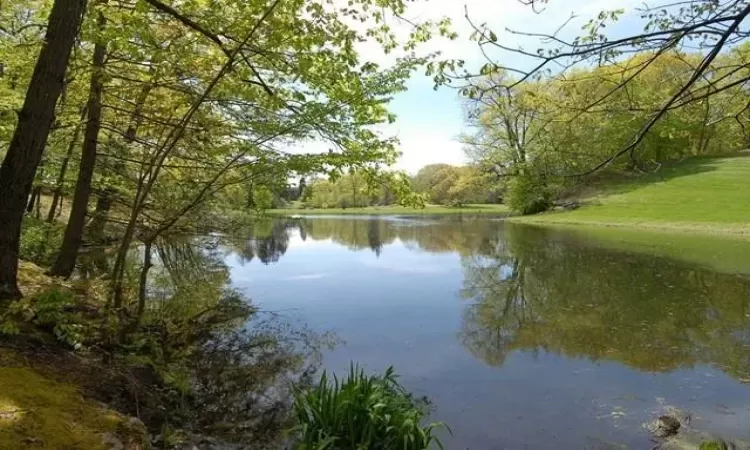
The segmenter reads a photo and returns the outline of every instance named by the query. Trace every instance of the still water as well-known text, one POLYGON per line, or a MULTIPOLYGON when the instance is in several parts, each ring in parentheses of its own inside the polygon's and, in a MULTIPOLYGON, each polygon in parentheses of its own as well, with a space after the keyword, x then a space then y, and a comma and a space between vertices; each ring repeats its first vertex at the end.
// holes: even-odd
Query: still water
POLYGON ((667 236, 653 238, 654 251, 626 239, 604 240, 580 233, 512 225, 495 220, 422 219, 357 217, 285 219, 257 225, 248 238, 236 239, 226 259, 234 286, 248 294, 261 308, 303 321, 316 330, 334 332, 343 342, 324 355, 324 368, 343 373, 354 360, 373 372, 394 364, 403 384, 416 394, 428 396, 434 404, 431 419, 449 423, 453 433, 443 439, 448 449, 651 448, 655 445, 642 425, 674 407, 691 414, 694 428, 734 438, 750 439, 750 278, 750 245, 744 243, 699 242, 701 238, 681 237, 689 246, 674 245, 667 236))

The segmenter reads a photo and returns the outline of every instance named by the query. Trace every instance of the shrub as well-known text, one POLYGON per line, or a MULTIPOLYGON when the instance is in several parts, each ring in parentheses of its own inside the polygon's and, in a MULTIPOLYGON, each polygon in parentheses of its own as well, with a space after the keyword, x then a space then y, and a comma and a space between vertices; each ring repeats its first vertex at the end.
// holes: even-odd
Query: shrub
POLYGON ((342 208, 345 209, 353 205, 351 201, 350 196, 344 194, 338 197, 336 205, 338 208, 342 208))
POLYGON ((287 209, 293 207, 292 203, 280 197, 276 196, 274 196, 272 204, 273 209, 287 209))
POLYGON ((317 385, 309 389, 296 392, 295 396, 294 413, 297 424, 296 429, 296 450, 330 450, 384 449, 424 450, 434 443, 442 449, 439 439, 433 435, 433 430, 444 425, 435 423, 422 427, 422 422, 426 415, 426 403, 416 401, 397 381, 393 368, 389 367, 382 376, 367 376, 362 369, 352 365, 347 378, 342 381, 335 377, 330 381, 325 371, 317 385))
POLYGON ((260 186, 254 189, 252 194, 255 207, 256 211, 264 211, 270 209, 274 206, 274 196, 272 192, 266 186, 260 186))
POLYGON ((54 223, 50 224, 42 220, 27 215, 24 219, 21 235, 20 244, 20 259, 30 261, 40 265, 50 265, 53 261, 62 241, 64 230, 63 225, 59 223, 54 223))
POLYGON ((12 303, 0 318, 0 334, 11 335, 20 333, 22 325, 30 323, 43 329, 50 330, 59 341, 74 348, 79 348, 96 333, 96 328, 82 317, 81 313, 75 312, 76 300, 72 291, 66 287, 58 286, 53 286, 48 289, 37 294, 33 297, 27 297, 12 303))
POLYGON ((536 214, 545 211, 552 206, 550 189, 541 182, 528 175, 522 175, 514 178, 510 181, 506 198, 506 203, 512 211, 523 215, 536 214))

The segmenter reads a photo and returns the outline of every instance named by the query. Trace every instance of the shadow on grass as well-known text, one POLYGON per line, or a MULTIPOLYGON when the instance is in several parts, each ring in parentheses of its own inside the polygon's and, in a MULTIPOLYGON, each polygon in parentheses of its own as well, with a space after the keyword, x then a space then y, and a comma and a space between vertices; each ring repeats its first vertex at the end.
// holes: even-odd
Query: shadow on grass
POLYGON ((116 415, 107 413, 96 405, 84 400, 74 387, 58 383, 43 377, 34 371, 24 367, 7 367, 0 367, 0 448, 6 449, 23 448, 46 449, 105 449, 102 440, 102 433, 115 431, 121 419, 116 415))
POLYGON ((721 162, 731 158, 750 158, 750 153, 738 153, 719 157, 713 156, 702 156, 694 157, 681 161, 671 161, 662 163, 660 167, 652 172, 640 173, 632 173, 628 175, 622 175, 604 174, 588 183, 588 187, 596 190, 596 194, 616 195, 628 193, 656 183, 666 182, 679 178, 718 170, 721 162))

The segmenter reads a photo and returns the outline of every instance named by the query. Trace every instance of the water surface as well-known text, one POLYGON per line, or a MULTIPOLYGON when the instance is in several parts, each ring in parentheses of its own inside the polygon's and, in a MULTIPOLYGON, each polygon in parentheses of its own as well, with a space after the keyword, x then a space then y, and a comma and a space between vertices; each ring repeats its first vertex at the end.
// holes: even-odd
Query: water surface
POLYGON ((656 252, 630 238, 608 242, 599 236, 506 224, 497 220, 422 219, 349 217, 288 219, 256 224, 248 235, 234 240, 226 259, 234 286, 246 292, 260 307, 304 321, 313 329, 335 332, 344 342, 323 356, 326 369, 344 372, 352 359, 374 372, 394 364, 406 388, 433 400, 432 419, 448 422, 454 434, 443 439, 449 449, 651 448, 655 445, 642 425, 672 407, 691 412, 693 427, 735 438, 750 439, 750 293, 750 276, 741 268, 750 267, 750 243, 708 241, 711 257, 680 253, 680 246, 656 252), (725 252, 748 257, 734 264, 716 264, 725 252))

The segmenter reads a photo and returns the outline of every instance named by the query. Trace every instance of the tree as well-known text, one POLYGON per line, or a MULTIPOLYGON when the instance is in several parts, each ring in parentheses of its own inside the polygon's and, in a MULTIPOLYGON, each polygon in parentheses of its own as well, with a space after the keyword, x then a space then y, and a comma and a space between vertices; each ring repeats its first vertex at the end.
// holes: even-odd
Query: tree
MULTIPOLYGON (((564 176, 585 176, 620 162, 623 157, 629 158, 631 166, 638 167, 637 155, 646 136, 659 133, 657 125, 675 112, 731 90, 741 90, 750 79, 750 72, 742 65, 725 64, 722 57, 747 39, 750 34, 742 25, 750 14, 750 7, 745 0, 720 1, 701 0, 690 2, 670 2, 642 7, 638 12, 645 23, 644 32, 610 40, 606 33, 606 26, 621 17, 624 10, 604 11, 584 26, 585 34, 570 40, 566 36, 565 23, 552 35, 537 33, 532 30, 508 30, 513 34, 529 39, 540 39, 546 45, 535 52, 505 45, 498 34, 484 25, 476 25, 467 10, 467 19, 474 30, 474 37, 489 59, 478 73, 461 69, 460 61, 445 61, 430 68, 438 84, 456 78, 464 81, 461 92, 469 98, 478 98, 488 91, 515 88, 552 79, 563 80, 580 72, 581 68, 593 66, 618 68, 622 70, 611 70, 612 81, 592 95, 572 113, 564 114, 558 121, 566 121, 574 128, 576 122, 590 120, 602 111, 613 96, 627 94, 631 86, 639 81, 645 71, 666 54, 695 48, 700 56, 692 61, 684 60, 688 67, 687 76, 681 77, 678 84, 663 92, 631 128, 626 137, 621 137, 615 150, 604 156, 566 172, 564 176), (511 54, 525 61, 516 67, 503 64, 497 54, 511 54), (638 65, 622 68, 623 58, 634 54, 643 58, 638 65), (515 78, 502 78, 496 83, 486 83, 487 75, 510 72, 515 78)), ((733 108, 725 111, 722 119, 746 123, 750 102, 738 101, 733 108)), ((548 0, 519 0, 541 14, 548 0)))
POLYGON ((508 82, 504 73, 488 75, 480 84, 488 88, 483 94, 467 102, 467 115, 468 123, 475 132, 462 138, 468 156, 486 172, 495 173, 499 178, 512 174, 518 174, 519 169, 528 162, 529 147, 545 138, 546 128, 552 120, 547 112, 551 101, 545 98, 544 86, 534 85, 526 85, 513 90, 503 88, 496 85, 508 82))
POLYGON ((389 172, 379 173, 369 170, 356 170, 344 175, 336 175, 326 180, 322 179, 313 181, 306 189, 307 203, 316 208, 328 208, 337 207, 341 208, 374 206, 375 205, 390 205, 398 201, 402 204, 413 206, 421 206, 421 199, 410 191, 410 181, 406 175, 400 172, 389 172))
MULTIPOLYGON (((124 263, 132 241, 137 238, 147 245, 175 226, 188 226, 221 191, 233 185, 265 186, 269 180, 283 180, 291 173, 339 173, 351 167, 369 174, 369 178, 399 178, 393 175, 377 175, 379 165, 392 162, 396 155, 394 139, 382 138, 368 127, 393 119, 385 107, 384 97, 401 89, 409 74, 427 59, 413 55, 399 60, 392 68, 382 69, 371 63, 360 64, 352 44, 352 32, 335 13, 316 3, 296 2, 213 3, 210 9, 200 4, 184 4, 180 11, 159 1, 148 1, 153 10, 141 10, 127 18, 146 27, 138 33, 171 35, 169 46, 143 47, 144 40, 123 42, 114 56, 126 61, 143 59, 150 52, 156 52, 163 64, 152 79, 156 87, 143 111, 144 121, 151 123, 125 155, 118 155, 123 162, 122 177, 129 186, 126 206, 129 211, 112 270, 112 307, 126 317, 129 306, 123 292, 124 263), (294 155, 279 149, 290 141, 322 137, 334 144, 338 150, 316 155, 294 155), (184 65, 185 58, 198 53, 206 55, 201 65, 184 65), (252 44, 265 46, 263 59, 249 43, 256 34, 263 37, 252 44), (335 46, 340 51, 317 51, 323 42, 335 46), (336 72, 339 82, 331 83, 327 74, 336 72), (301 14, 303 8, 314 17, 301 14), (190 17, 201 17, 200 23, 190 17)), ((122 69, 111 77, 130 87, 147 77, 136 64, 127 75, 122 69)), ((383 34, 383 45, 392 46, 392 40, 383 34)), ((379 28, 371 35, 379 37, 384 31, 379 28)), ((363 13, 352 8, 345 15, 363 13)), ((117 130, 121 125, 116 123, 106 129, 117 130)), ((144 259, 143 270, 147 276, 148 264, 144 259)))
POLYGON ((80 121, 74 125, 74 130, 71 137, 64 156, 61 162, 57 178, 53 188, 53 198, 48 212, 47 221, 49 224, 53 223, 58 212, 58 208, 62 210, 62 192, 69 163, 77 143, 81 128, 87 115, 87 111, 85 107, 81 113, 80 121))
POLYGON ((459 206, 469 203, 486 203, 495 200, 492 188, 487 177, 476 167, 469 166, 465 167, 458 167, 445 164, 432 164, 424 167, 413 177, 413 184, 416 191, 426 195, 431 203, 459 206))
POLYGON ((305 177, 304 176, 300 178, 300 180, 298 186, 297 199, 302 201, 306 201, 308 199, 309 195, 309 191, 307 187, 307 182, 305 177))
MULTIPOLYGON (((412 23, 414 33, 399 41, 385 23, 403 14, 405 4, 398 0, 373 10, 371 0, 358 0, 342 10, 323 2, 265 0, 200 2, 139 1, 134 4, 101 0, 91 5, 92 13, 84 24, 57 110, 58 120, 46 144, 44 171, 36 173, 35 187, 55 192, 47 220, 54 222, 72 179, 77 181, 62 247, 51 273, 69 277, 74 268, 92 192, 97 195, 97 206, 87 231, 95 238, 105 230, 118 240, 109 269, 107 303, 103 305, 105 346, 127 342, 141 327, 148 311, 154 252, 162 238, 172 232, 210 229, 227 223, 227 209, 242 209, 247 198, 264 209, 277 196, 289 191, 288 179, 302 175, 321 175, 344 181, 340 190, 352 204, 365 205, 387 200, 412 202, 405 175, 382 170, 397 158, 396 139, 378 132, 379 125, 395 120, 387 106, 394 93, 403 90, 411 74, 436 56, 419 50, 419 44, 436 32, 448 34, 445 23, 412 23), (355 42, 370 39, 380 44, 384 52, 398 52, 400 57, 383 67, 359 54, 355 42), (289 144, 313 140, 327 142, 332 148, 317 154, 289 152, 289 144), (74 164, 80 135, 84 135, 79 164, 74 164), (351 27, 352 19, 364 26, 351 27), (128 269, 135 258, 138 267, 128 269)), ((0 52, 24 52, 0 31, 0 52)), ((313 193, 312 182, 304 195, 313 193)))
POLYGON ((253 202, 253 206, 256 210, 263 211, 267 210, 273 207, 273 203, 274 197, 273 193, 265 186, 259 186, 253 190, 252 194, 253 202))
POLYGON ((8 151, 0 169, 0 300, 15 299, 21 295, 17 285, 17 266, 21 221, 37 167, 41 159, 50 129, 54 120, 54 109, 62 90, 69 58, 84 12, 85 0, 55 0, 50 14, 44 44, 40 52, 8 151))
MULTIPOLYGON (((592 167, 619 151, 622 142, 637 133, 642 123, 650 118, 663 102, 689 78, 702 55, 693 53, 667 52, 655 58, 650 54, 638 54, 615 63, 580 69, 563 75, 528 81, 509 90, 495 83, 513 83, 489 74, 481 86, 491 86, 469 102, 469 119, 475 132, 464 138, 468 156, 487 173, 496 175, 496 182, 508 191, 508 200, 518 212, 537 212, 550 205, 554 197, 565 196, 569 189, 587 180, 579 173, 583 168, 592 167), (622 90, 611 92, 611 86, 633 77, 622 90), (606 95, 594 108, 589 105, 606 95)), ((742 109, 747 103, 743 88, 736 86, 669 112, 640 139, 639 151, 613 162, 598 171, 616 174, 658 169, 663 163, 691 156, 728 154, 743 148, 746 124, 750 116, 734 117, 734 112, 742 109)), ((718 61, 718 67, 742 67, 747 59, 744 46, 732 50, 718 61)), ((744 76, 731 74, 731 69, 717 69, 714 76, 744 76)), ((708 81, 697 83, 696 88, 704 87, 708 81)))
POLYGON ((106 23, 106 18, 100 9, 97 15, 98 34, 93 53, 92 70, 88 103, 86 104, 87 120, 78 176, 71 210, 60 251, 55 262, 50 270, 50 274, 55 276, 70 277, 74 269, 79 248, 81 244, 85 220, 88 209, 88 203, 91 192, 91 184, 96 162, 102 113, 102 100, 104 85, 104 68, 106 53, 106 44, 103 40, 102 34, 106 23))
POLYGON ((440 182, 441 174, 445 171, 451 170, 452 166, 440 163, 441 164, 430 164, 421 168, 413 178, 412 182, 415 190, 419 192, 428 193, 434 186, 440 182))

